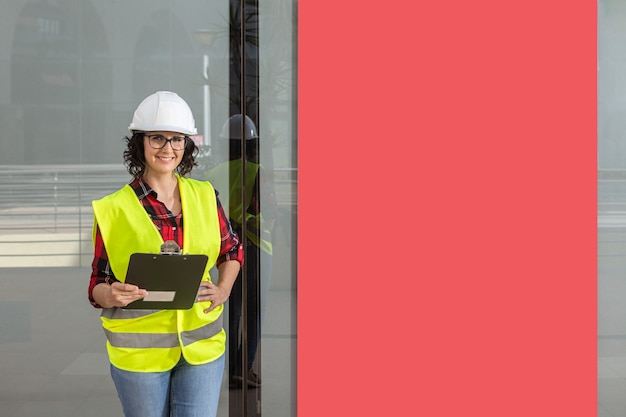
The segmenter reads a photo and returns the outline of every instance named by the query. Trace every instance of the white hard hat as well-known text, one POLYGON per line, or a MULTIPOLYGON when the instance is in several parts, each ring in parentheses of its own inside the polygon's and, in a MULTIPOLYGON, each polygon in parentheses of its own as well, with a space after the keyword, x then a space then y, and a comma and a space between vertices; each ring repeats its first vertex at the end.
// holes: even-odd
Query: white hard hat
MULTIPOLYGON (((241 139, 241 128, 242 130, 241 121, 242 119, 241 114, 235 114, 228 119, 223 125, 221 130, 220 137, 227 139, 237 140, 241 139)), ((256 127, 254 123, 251 118, 246 115, 245 118, 245 139, 250 140, 259 137, 257 131, 256 127)))
POLYGON ((147 97, 140 103, 135 112, 131 123, 128 129, 131 131, 171 131, 191 135, 197 134, 195 123, 191 109, 183 99, 174 92, 164 91, 159 91, 147 97))

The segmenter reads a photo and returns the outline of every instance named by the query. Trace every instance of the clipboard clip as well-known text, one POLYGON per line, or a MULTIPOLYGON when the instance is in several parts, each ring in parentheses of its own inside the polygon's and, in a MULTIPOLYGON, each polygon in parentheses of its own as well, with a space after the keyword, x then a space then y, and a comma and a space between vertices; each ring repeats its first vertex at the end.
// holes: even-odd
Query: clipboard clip
POLYGON ((160 248, 160 254, 165 255, 180 255, 182 254, 180 246, 174 241, 172 240, 168 240, 163 243, 160 248))

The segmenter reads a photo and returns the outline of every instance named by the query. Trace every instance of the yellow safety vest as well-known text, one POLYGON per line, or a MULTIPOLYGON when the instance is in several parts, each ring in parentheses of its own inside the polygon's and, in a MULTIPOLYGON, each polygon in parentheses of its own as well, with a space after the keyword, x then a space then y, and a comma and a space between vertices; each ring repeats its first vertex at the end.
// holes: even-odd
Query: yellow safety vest
MULTIPOLYGON (((203 310, 210 306, 210 302, 197 302, 188 310, 125 310, 118 307, 103 309, 101 316, 102 325, 107 338, 107 350, 111 363, 120 369, 137 372, 160 372, 169 370, 177 364, 181 354, 189 364, 203 364, 219 358, 225 351, 225 332, 223 328, 223 304, 206 315, 203 310)), ((94 215, 93 238, 99 226, 111 268, 117 279, 124 283, 130 255, 136 252, 159 252, 163 239, 131 187, 127 185, 121 189, 101 199, 92 202, 94 215)), ((209 271, 214 264, 219 254, 221 239, 215 192, 211 184, 177 176, 184 218, 183 253, 208 255, 209 259, 203 281, 211 281, 209 271)))
MULTIPOLYGON (((251 204, 254 188, 254 184, 260 165, 246 160, 246 192, 244 205, 241 201, 242 166, 241 160, 237 159, 221 163, 206 173, 205 178, 213 184, 220 193, 220 199, 230 219, 234 222, 240 224, 244 221, 242 213, 251 204)), ((259 247, 270 255, 273 253, 273 249, 269 230, 262 229, 262 213, 255 215, 245 212, 246 218, 246 223, 255 222, 258 233, 248 230, 247 238, 255 245, 259 247)))

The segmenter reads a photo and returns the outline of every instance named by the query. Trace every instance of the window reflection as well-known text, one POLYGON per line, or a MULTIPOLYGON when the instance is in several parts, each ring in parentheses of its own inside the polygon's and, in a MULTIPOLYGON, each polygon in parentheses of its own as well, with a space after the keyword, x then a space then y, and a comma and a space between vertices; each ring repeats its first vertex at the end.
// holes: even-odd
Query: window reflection
MULTIPOLYGON (((2 329, 11 329, 0 340, 3 356, 15 364, 10 372, 0 366, 0 375, 14 395, 7 404, 14 409, 30 407, 51 395, 44 381, 56 378, 55 393, 76 399, 71 407, 86 407, 76 414, 93 414, 106 403, 107 409, 117 411, 118 399, 107 400, 114 390, 108 377, 101 331, 82 290, 62 294, 49 311, 38 304, 25 302, 36 288, 57 295, 58 286, 84 288, 91 254, 91 200, 106 195, 129 180, 120 161, 129 115, 141 98, 156 90, 172 89, 189 98, 200 134, 193 138, 203 151, 193 175, 203 176, 228 160, 235 148, 219 137, 222 125, 231 115, 240 113, 242 99, 259 135, 258 142, 247 144, 246 176, 240 180, 256 196, 249 230, 260 224, 257 242, 250 241, 246 295, 248 314, 245 333, 231 329, 233 340, 246 339, 253 371, 263 380, 261 386, 248 386, 249 414, 295 415, 296 269, 297 164, 295 1, 289 0, 246 2, 247 17, 246 92, 242 94, 233 53, 238 29, 230 14, 242 3, 229 0, 214 2, 194 0, 174 5, 163 1, 121 2, 20 0, 4 4, 0 22, 8 34, 0 44, 0 90, 6 93, 0 107, 0 141, 4 145, 0 154, 0 276, 4 296, 0 304, 2 329), (65 343, 68 329, 81 336, 75 343, 65 343), (210 33, 210 42, 198 42, 197 33, 210 33), (40 282, 44 269, 52 281, 40 282), (28 392, 12 390, 30 386, 28 392), (88 383, 77 383, 80 374, 88 383), (63 357, 50 357, 55 350, 63 357), (39 352, 37 358, 28 353, 39 352)), ((241 413, 241 389, 224 391, 220 415, 241 413)), ((227 184, 219 197, 239 193, 227 184)), ((228 184, 237 174, 229 167, 225 178, 228 184)), ((47 416, 67 415, 59 410, 46 409, 47 416)), ((234 308, 232 317, 241 316, 234 308)))

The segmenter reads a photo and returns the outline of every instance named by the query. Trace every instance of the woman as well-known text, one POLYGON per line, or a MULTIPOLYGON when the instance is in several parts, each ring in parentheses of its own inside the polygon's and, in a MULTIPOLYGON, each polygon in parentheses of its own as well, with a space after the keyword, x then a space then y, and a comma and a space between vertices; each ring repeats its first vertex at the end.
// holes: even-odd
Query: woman
POLYGON ((106 336, 111 374, 126 417, 215 416, 224 369, 225 333, 222 324, 222 311, 243 262, 243 247, 224 213, 216 192, 209 182, 184 178, 196 164, 195 157, 198 149, 189 136, 197 133, 192 113, 186 102, 175 93, 160 90, 144 99, 135 112, 129 128, 132 135, 126 138, 127 148, 124 153, 124 161, 133 180, 118 191, 92 203, 94 214, 94 255, 89 291, 90 302, 97 308, 103 308, 101 319, 106 336), (136 252, 158 252, 162 243, 173 239, 184 253, 202 253, 208 255, 209 261, 193 307, 188 310, 126 310, 121 308, 148 295, 146 290, 124 282, 130 255, 136 252), (214 284, 208 272, 215 263, 219 277, 214 284))

